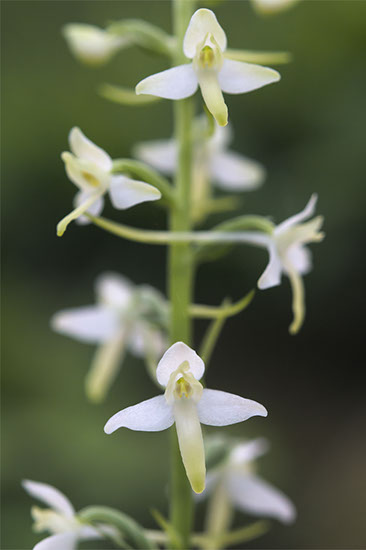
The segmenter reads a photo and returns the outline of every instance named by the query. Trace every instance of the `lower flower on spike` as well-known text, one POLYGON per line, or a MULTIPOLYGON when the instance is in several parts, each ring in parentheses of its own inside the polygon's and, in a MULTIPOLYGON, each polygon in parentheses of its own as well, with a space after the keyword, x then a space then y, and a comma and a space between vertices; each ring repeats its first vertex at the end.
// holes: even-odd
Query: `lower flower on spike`
POLYGON ((205 369, 202 359, 190 348, 182 342, 177 342, 167 350, 158 365, 156 373, 157 381, 166 389, 164 395, 158 396, 122 410, 117 413, 109 419, 104 428, 105 433, 110 434, 122 427, 138 431, 159 431, 167 429, 175 423, 183 463, 192 488, 197 493, 201 493, 205 487, 205 460, 202 433, 200 424, 215 426, 224 426, 244 421, 253 416, 267 416, 267 412, 264 406, 254 401, 229 393, 216 390, 204 389, 199 381, 202 377, 205 369))

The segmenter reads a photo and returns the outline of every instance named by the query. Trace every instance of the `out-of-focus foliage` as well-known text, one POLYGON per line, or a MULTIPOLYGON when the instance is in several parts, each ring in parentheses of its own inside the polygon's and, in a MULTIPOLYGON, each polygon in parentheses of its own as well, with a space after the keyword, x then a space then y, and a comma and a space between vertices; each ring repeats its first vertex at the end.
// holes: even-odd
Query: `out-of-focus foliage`
MULTIPOLYGON (((72 226, 62 240, 56 237, 56 222, 70 210, 74 189, 66 177, 59 153, 67 148, 67 133, 76 124, 114 157, 126 157, 135 142, 171 136, 171 104, 163 101, 144 107, 123 107, 106 101, 95 93, 102 81, 132 87, 145 76, 166 68, 164 60, 133 49, 122 51, 107 66, 94 70, 80 65, 71 56, 61 35, 61 27, 67 22, 85 22, 98 25, 126 17, 142 17, 170 31, 170 9, 167 1, 3 1, 2 36, 3 66, 3 222, 4 226, 3 373, 3 518, 2 549, 28 548, 38 539, 31 531, 30 500, 19 485, 23 477, 50 483, 69 495, 77 508, 93 503, 119 507, 152 527, 149 506, 166 513, 167 435, 123 432, 110 439, 103 432, 103 424, 115 411, 156 394, 139 360, 129 358, 109 399, 98 408, 84 399, 83 385, 93 349, 50 332, 49 319, 56 310, 91 302, 95 276, 106 270, 119 271, 137 283, 149 283, 163 290, 165 279, 165 249, 123 242, 92 227, 72 226)), ((313 191, 319 192, 319 213, 325 214, 327 239, 314 249, 314 271, 306 278, 308 314, 300 335, 290 338, 287 329, 291 315, 289 284, 257 294, 251 306, 241 317, 229 319, 207 374, 210 387, 238 391, 265 404, 270 416, 230 429, 234 435, 249 437, 264 435, 273 442, 271 451, 261 462, 261 473, 292 498, 298 509, 298 519, 293 527, 274 526, 268 535, 252 543, 250 547, 360 547, 365 539, 364 515, 366 490, 364 426, 365 408, 361 372, 364 307, 361 303, 364 283, 362 220, 364 215, 365 115, 364 27, 366 3, 353 1, 306 1, 279 16, 259 18, 245 1, 222 2, 214 8, 234 48, 292 51, 294 62, 280 68, 282 82, 246 96, 227 96, 235 137, 233 148, 264 163, 270 175, 262 189, 247 195, 239 213, 272 214, 278 222, 301 209, 313 191)), ((219 304, 226 294, 236 299, 252 288, 267 262, 264 252, 241 247, 225 259, 199 269, 196 301, 219 304)), ((153 228, 164 227, 163 211, 150 203, 122 213, 105 209, 116 220, 153 228)), ((202 335, 204 323, 197 325, 197 343, 202 335)))

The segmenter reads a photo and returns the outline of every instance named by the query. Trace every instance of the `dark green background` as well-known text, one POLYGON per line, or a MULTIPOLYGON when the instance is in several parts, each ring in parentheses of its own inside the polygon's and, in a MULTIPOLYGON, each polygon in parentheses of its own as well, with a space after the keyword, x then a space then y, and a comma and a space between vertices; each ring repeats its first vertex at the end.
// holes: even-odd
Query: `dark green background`
MULTIPOLYGON (((62 239, 56 238, 55 225, 70 209, 75 188, 66 178, 60 153, 67 148, 67 132, 75 124, 114 157, 126 156, 138 140, 168 137, 172 131, 171 104, 167 101, 150 107, 130 108, 110 104, 95 93, 101 81, 132 86, 144 77, 166 67, 166 61, 132 49, 121 52, 108 66, 92 70, 78 64, 68 51, 59 30, 66 22, 85 22, 102 25, 116 18, 142 17, 170 30, 170 3, 158 1, 2 1, 3 103, 2 113, 3 145, 3 363, 3 549, 28 549, 39 539, 31 532, 30 500, 19 484, 23 477, 51 483, 65 492, 77 508, 96 503, 118 507, 152 527, 151 506, 167 514, 168 433, 151 434, 122 431, 108 438, 103 432, 104 423, 114 411, 156 394, 139 361, 130 358, 105 404, 95 407, 84 399, 83 382, 94 349, 50 332, 49 317, 60 308, 93 303, 93 278, 105 270, 117 270, 138 283, 147 282, 165 289, 165 249, 121 241, 92 227, 71 226, 62 239)), ((222 2, 215 11, 228 35, 230 47, 292 51, 295 62, 281 69, 282 82, 251 94, 226 97, 235 131, 233 148, 263 162, 270 172, 264 188, 247 196, 242 212, 271 214, 277 222, 302 209, 313 191, 319 192, 318 212, 325 215, 326 241, 313 247, 315 269, 306 279, 308 313, 305 326, 297 337, 289 337, 287 330, 291 317, 289 284, 259 293, 249 310, 226 324, 208 375, 208 385, 254 398, 268 406, 269 419, 256 418, 227 431, 246 437, 267 436, 273 445, 270 453, 259 462, 260 473, 292 498, 298 509, 298 521, 288 528, 274 522, 272 532, 249 545, 254 548, 364 548, 366 537, 364 515, 366 507, 364 357, 364 243, 362 222, 365 206, 365 37, 366 1, 304 1, 286 13, 270 18, 258 18, 247 1, 222 2)), ((225 295, 237 299, 254 286, 268 259, 263 251, 240 247, 219 263, 204 266, 198 273, 196 301, 217 304, 225 295)), ((106 215, 141 227, 164 228, 164 213, 155 205, 141 205, 125 213, 106 208, 106 215)), ((205 323, 197 325, 196 340, 198 345, 205 323)), ((250 519, 240 515, 238 525, 250 519)))

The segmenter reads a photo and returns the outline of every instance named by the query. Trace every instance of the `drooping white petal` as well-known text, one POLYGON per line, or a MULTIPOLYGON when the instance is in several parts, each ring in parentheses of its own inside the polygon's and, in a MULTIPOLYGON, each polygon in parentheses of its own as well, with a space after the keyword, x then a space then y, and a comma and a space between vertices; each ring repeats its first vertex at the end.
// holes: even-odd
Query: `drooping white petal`
POLYGON ((238 507, 245 512, 258 516, 275 518, 285 523, 289 523, 295 520, 296 511, 291 501, 280 491, 268 483, 256 476, 251 474, 247 474, 231 473, 227 481, 227 485, 231 498, 236 505, 238 507))
POLYGON ((192 59, 195 56, 197 48, 205 39, 208 34, 212 34, 222 52, 226 49, 227 42, 226 35, 224 31, 218 22, 215 13, 208 9, 201 8, 194 13, 187 28, 184 39, 183 45, 183 49, 185 56, 192 59))
POLYGON ((96 26, 87 24, 66 24, 63 29, 63 34, 73 54, 82 62, 94 65, 99 65, 109 60, 116 51, 127 43, 126 39, 119 36, 109 34, 108 32, 96 26))
POLYGON ((310 199, 305 207, 301 212, 297 214, 292 216, 277 226, 275 232, 277 234, 281 233, 291 227, 298 224, 308 218, 314 214, 317 201, 318 197, 316 193, 313 193, 310 199))
POLYGON ((205 368, 204 363, 194 350, 182 342, 175 342, 165 353, 159 362, 156 373, 158 382, 163 386, 167 386, 170 376, 182 363, 187 362, 189 363, 189 370, 197 380, 200 380, 203 375, 205 368))
POLYGON ((265 178, 265 168, 259 163, 243 156, 238 153, 226 151, 228 152, 217 153, 212 155, 211 164, 211 172, 217 186, 225 190, 235 191, 255 189, 262 184, 265 178))
POLYGON ((198 80, 191 64, 177 66, 172 68, 150 76, 141 81, 136 87, 136 94, 146 94, 169 99, 177 100, 189 97, 195 93, 198 87, 198 80))
POLYGON ((33 550, 75 550, 77 543, 77 534, 73 532, 67 532, 54 535, 47 537, 38 543, 34 546, 33 550))
POLYGON ((290 280, 291 285, 292 289, 292 308, 294 317, 289 329, 290 334, 296 334, 299 330, 304 322, 305 316, 305 294, 303 281, 301 275, 293 269, 287 269, 287 274, 290 280))
MULTIPOLYGON (((83 526, 82 526, 78 532, 78 539, 81 540, 88 540, 99 539, 103 538, 103 535, 95 528, 91 526, 87 525, 83 526)), ((114 534, 114 530, 111 526, 108 525, 104 526, 100 526, 103 531, 107 528, 113 532, 114 534)))
POLYGON ((115 175, 117 176, 112 176, 109 191, 111 200, 114 207, 118 209, 126 209, 143 202, 159 200, 161 197, 160 191, 155 187, 144 182, 132 179, 122 175, 115 175))
POLYGON ((266 453, 269 449, 269 445, 268 441, 264 438, 257 438, 246 442, 239 444, 235 446, 230 454, 230 463, 237 465, 241 465, 254 460, 266 453))
POLYGON ((213 69, 203 69, 197 71, 197 75, 203 99, 208 109, 215 119, 219 126, 225 126, 228 121, 228 110, 224 100, 218 80, 217 72, 213 69))
MULTIPOLYGON (((104 198, 100 196, 96 196, 95 200, 91 204, 85 212, 86 212, 95 217, 100 215, 103 209, 104 205, 104 198)), ((95 195, 89 192, 80 191, 75 195, 74 200, 75 207, 77 208, 81 207, 95 195)), ((85 225, 91 223, 88 217, 84 216, 85 215, 81 215, 75 219, 77 224, 85 225)))
MULTIPOLYGON (((103 195, 105 191, 101 186, 95 193, 88 194, 84 202, 82 203, 70 213, 63 218, 57 225, 57 235, 62 236, 66 230, 69 224, 74 220, 82 219, 84 214, 90 210, 93 206, 93 205, 97 204, 97 211, 102 207, 104 203, 101 195, 103 195)), ((77 194, 76 199, 77 200, 80 198, 77 194)), ((86 222, 80 221, 78 223, 84 223, 86 222)))
POLYGON ((218 75, 218 80, 223 92, 231 94, 237 94, 249 92, 280 80, 280 74, 276 71, 272 69, 258 65, 225 59, 221 70, 218 75))
POLYGON ((129 306, 133 294, 134 288, 133 284, 126 278, 116 273, 106 273, 99 276, 96 281, 95 288, 98 302, 108 306, 122 310, 129 306))
POLYGON ((109 389, 113 383, 123 362, 128 334, 126 330, 122 330, 116 337, 103 343, 96 351, 93 361, 85 381, 86 393, 90 400, 96 403, 101 402, 105 397, 109 389))
POLYGON ((41 501, 56 511, 67 517, 73 517, 75 512, 74 508, 68 498, 61 492, 59 490, 48 484, 37 482, 30 480, 22 480, 22 487, 33 497, 41 501))
POLYGON ((71 151, 79 158, 90 162, 94 164, 103 171, 110 172, 112 168, 112 158, 101 148, 88 139, 78 127, 71 128, 69 135, 69 142, 71 151))
POLYGON ((201 399, 197 404, 198 413, 200 422, 206 425, 217 426, 222 426, 229 425, 244 421, 253 416, 267 416, 267 411, 264 406, 255 401, 241 397, 237 395, 217 390, 204 389, 201 399))
POLYGON ((182 398, 175 401, 173 408, 178 440, 183 463, 193 491, 198 494, 202 493, 205 487, 205 472, 206 474, 204 449, 202 432, 198 416, 196 403, 191 399, 182 398))
POLYGON ((296 271, 301 274, 305 274, 312 270, 312 266, 311 251, 303 246, 295 244, 286 249, 286 264, 290 265, 296 271))
POLYGON ((155 168, 161 172, 169 175, 174 173, 177 165, 177 148, 174 140, 156 140, 158 141, 143 142, 135 146, 134 151, 134 155, 139 159, 155 168))
POLYGON ((146 400, 138 404, 122 410, 117 413, 109 419, 104 428, 105 433, 110 434, 122 427, 137 431, 161 431, 167 429, 173 424, 174 420, 171 407, 167 403, 164 394, 156 397, 146 400))
POLYGON ((88 306, 72 309, 63 310, 55 314, 51 320, 51 326, 55 331, 72 337, 83 342, 94 343, 103 342, 112 339, 117 333, 120 327, 120 324, 117 313, 112 309, 101 305, 95 306, 88 306))
POLYGON ((269 244, 269 262, 265 270, 259 279, 257 284, 259 288, 263 290, 280 284, 283 266, 274 243, 269 244))

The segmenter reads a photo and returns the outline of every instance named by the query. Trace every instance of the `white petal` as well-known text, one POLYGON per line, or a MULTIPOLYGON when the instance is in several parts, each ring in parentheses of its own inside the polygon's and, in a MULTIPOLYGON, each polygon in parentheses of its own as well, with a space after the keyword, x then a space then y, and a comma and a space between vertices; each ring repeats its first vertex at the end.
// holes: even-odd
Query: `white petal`
POLYGON ((56 511, 67 517, 73 517, 75 512, 71 503, 67 497, 57 489, 48 484, 27 480, 22 480, 22 487, 33 497, 41 501, 56 511))
POLYGON ((194 350, 182 342, 175 342, 165 353, 159 362, 156 373, 157 379, 162 386, 166 386, 168 384, 170 376, 183 362, 187 361, 191 372, 196 379, 200 380, 203 375, 205 368, 204 363, 194 350))
POLYGON ((300 0, 252 0, 255 7, 260 13, 265 14, 270 14, 279 12, 287 9, 298 2, 300 0))
POLYGON ((208 69, 197 70, 197 75, 203 99, 208 109, 215 119, 219 126, 225 126, 228 121, 228 110, 224 100, 218 80, 218 74, 216 70, 208 69))
POLYGON ((161 197, 160 191, 155 187, 144 182, 132 179, 122 175, 112 177, 110 185, 110 196, 113 206, 118 209, 127 209, 137 204, 149 201, 159 200, 161 197))
POLYGON ((120 324, 117 313, 110 308, 103 306, 87 306, 79 308, 63 310, 55 314, 51 320, 51 326, 55 331, 72 337, 83 342, 94 343, 103 342, 114 337, 120 328, 120 324))
POLYGON ((68 532, 53 535, 44 539, 38 543, 34 546, 33 550, 72 550, 76 549, 77 539, 77 534, 68 532))
POLYGON ((172 68, 150 76, 141 81, 136 87, 136 94, 146 94, 169 99, 177 100, 189 97, 195 93, 198 87, 198 81, 192 66, 192 63, 178 66, 172 68))
POLYGON ((128 331, 121 331, 116 337, 104 343, 97 349, 91 366, 85 381, 86 393, 89 399, 96 403, 101 402, 105 397, 109 389, 113 383, 123 362, 128 334, 128 331))
MULTIPOLYGON (((103 209, 104 205, 104 198, 99 196, 98 195, 94 201, 86 211, 86 212, 95 217, 99 216, 103 209)), ((81 206, 93 196, 93 194, 89 192, 80 191, 74 198, 74 202, 75 208, 79 208, 81 206)), ((84 225, 91 223, 91 222, 85 215, 81 215, 76 219, 76 223, 84 225)))
POLYGON ((234 152, 223 152, 212 155, 211 164, 211 172, 214 179, 222 189, 233 191, 248 190, 255 189, 262 184, 265 178, 265 168, 259 163, 234 152))
POLYGON ((249 475, 231 474, 228 481, 228 488, 231 497, 235 504, 242 510, 257 516, 266 517, 273 517, 285 523, 289 523, 295 520, 296 512, 293 504, 283 493, 255 475, 249 475))
POLYGON ((295 244, 286 249, 286 264, 288 263, 292 266, 294 270, 301 274, 305 274, 312 270, 312 266, 311 251, 304 247, 300 245, 295 244))
POLYGON ((272 69, 258 65, 225 59, 221 70, 218 75, 219 83, 223 92, 231 94, 239 94, 251 91, 280 80, 280 74, 276 71, 272 69))
POLYGON ((275 230, 276 234, 280 233, 286 230, 290 227, 296 225, 301 222, 310 217, 314 214, 318 196, 314 193, 311 197, 304 209, 299 213, 289 218, 277 226, 275 230))
POLYGON ((188 479, 194 492, 198 494, 202 493, 205 487, 205 474, 206 474, 204 449, 202 433, 200 422, 198 416, 196 404, 192 399, 181 398, 176 401, 173 408, 176 427, 180 451, 188 479))
POLYGON ((275 245, 272 242, 269 247, 269 262, 265 270, 259 279, 257 284, 259 288, 263 290, 280 284, 283 267, 275 245))
POLYGON ((159 431, 167 429, 174 423, 174 419, 171 408, 167 403, 164 394, 156 397, 146 400, 138 404, 122 410, 117 413, 109 419, 104 428, 105 433, 110 434, 122 427, 137 431, 159 431))
POLYGON ((177 148, 174 140, 155 140, 157 141, 143 142, 136 145, 134 149, 134 156, 155 168, 161 172, 169 175, 175 172, 177 164, 177 148))
POLYGON ((252 461, 256 459, 264 454, 268 451, 269 445, 268 441, 264 438, 258 438, 253 440, 242 443, 235 446, 230 454, 230 462, 236 465, 242 465, 252 461))
MULTIPOLYGON (((101 539, 103 538, 103 534, 102 534, 95 528, 91 526, 87 525, 84 525, 78 532, 78 539, 80 540, 84 540, 101 539)), ((111 528, 110 526, 107 527, 111 528)))
POLYGON ((96 26, 87 24, 67 24, 63 29, 64 36, 72 52, 80 61, 94 65, 101 64, 109 60, 116 51, 127 43, 126 39, 118 36, 109 34, 108 32, 96 26))
POLYGON ((212 34, 222 52, 226 49, 227 39, 224 31, 218 22, 215 13, 208 9, 198 9, 193 15, 186 31, 183 44, 183 50, 186 57, 191 58, 195 56, 197 48, 205 39, 208 34, 212 34))
POLYGON ((112 159, 106 152, 87 138, 79 128, 73 127, 69 134, 69 142, 72 153, 81 159, 91 162, 104 171, 109 172, 112 168, 112 159))
POLYGON ((222 426, 229 425, 244 421, 253 416, 267 416, 267 412, 264 406, 255 401, 241 397, 237 395, 221 391, 215 390, 204 389, 202 396, 197 406, 200 422, 206 425, 217 426, 222 426))
POLYGON ((127 278, 115 273, 105 273, 98 277, 95 284, 97 299, 98 301, 105 305, 122 310, 129 306, 134 290, 134 285, 127 278))

